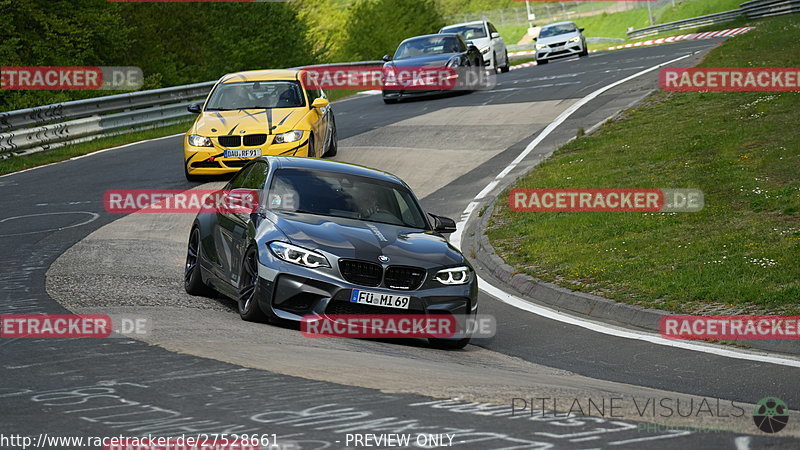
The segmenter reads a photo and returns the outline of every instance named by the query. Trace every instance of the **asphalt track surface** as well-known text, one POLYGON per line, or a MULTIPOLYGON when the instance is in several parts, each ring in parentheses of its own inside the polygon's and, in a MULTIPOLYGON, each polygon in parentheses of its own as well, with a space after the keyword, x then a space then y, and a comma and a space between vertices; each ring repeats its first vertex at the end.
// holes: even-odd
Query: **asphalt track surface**
MULTIPOLYGON (((414 342, 315 340, 304 345, 296 330, 241 322, 224 299, 196 299, 198 307, 179 303, 180 277, 174 283, 154 278, 138 284, 118 273, 90 274, 85 265, 123 266, 129 271, 164 266, 158 247, 137 243, 146 257, 129 267, 117 257, 129 242, 114 246, 120 232, 158 226, 158 220, 105 213, 101 194, 109 189, 180 189, 193 187, 182 176, 180 139, 172 136, 0 178, 0 313, 67 313, 53 297, 77 311, 145 311, 174 325, 174 329, 152 339, 54 340, 1 340, 0 448, 14 448, 1 440, 7 436, 123 436, 219 433, 277 434, 279 443, 293 443, 302 448, 347 448, 347 433, 413 433, 454 435, 453 444, 459 448, 798 448, 797 415, 784 432, 774 435, 756 433, 748 406, 769 395, 782 398, 791 408, 800 403, 797 368, 722 357, 609 336, 523 312, 481 293, 480 312, 497 316, 498 335, 459 352, 442 352, 414 342), (633 398, 700 400, 748 405, 742 420, 694 415, 688 418, 648 416, 600 417, 565 417, 553 414, 549 404, 532 416, 509 410, 513 398, 558 397, 560 411, 570 397, 607 401, 617 395, 633 398), (654 429, 652 425, 678 422, 720 426, 743 425, 739 432, 679 432, 654 429), (273 345, 277 341, 294 355, 294 365, 273 345), (176 305, 169 309, 157 301, 175 297, 176 305), (364 375, 349 379, 348 365, 364 375)), ((426 210, 457 218, 466 205, 561 111, 596 89, 652 66, 700 51, 679 65, 690 65, 721 39, 603 53, 502 74, 494 90, 385 106, 377 96, 360 96, 334 105, 342 147, 338 160, 358 162, 397 173, 416 189, 426 210)), ((583 107, 554 132, 511 175, 527 170, 560 144, 646 96, 657 84, 657 71, 617 87, 583 107)), ((166 235, 163 247, 179 253, 184 217, 174 226, 149 231, 166 235)))

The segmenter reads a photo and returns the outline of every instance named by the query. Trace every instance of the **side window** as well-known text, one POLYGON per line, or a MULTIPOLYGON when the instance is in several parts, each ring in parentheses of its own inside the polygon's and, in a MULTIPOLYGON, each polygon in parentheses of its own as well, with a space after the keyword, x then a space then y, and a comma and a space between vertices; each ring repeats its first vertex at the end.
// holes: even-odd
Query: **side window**
POLYGON ((244 188, 246 179, 256 164, 252 164, 240 170, 228 184, 227 189, 231 189, 244 188))
POLYGON ((406 224, 411 224, 418 223, 417 217, 412 211, 406 199, 401 195, 399 191, 393 190, 394 194, 402 221, 406 224))
POLYGON ((268 169, 268 165, 262 162, 258 162, 253 164, 251 169, 248 173, 242 187, 244 188, 260 190, 264 189, 266 181, 268 169))

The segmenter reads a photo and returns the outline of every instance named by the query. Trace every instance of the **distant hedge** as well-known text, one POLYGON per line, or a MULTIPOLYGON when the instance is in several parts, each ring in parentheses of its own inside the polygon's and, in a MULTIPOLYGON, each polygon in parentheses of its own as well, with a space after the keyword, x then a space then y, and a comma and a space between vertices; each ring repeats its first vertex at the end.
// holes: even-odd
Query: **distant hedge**
MULTIPOLYGON (((445 23, 436 0, 355 0, 348 9, 339 0, 296 0, 292 2, 228 3, 116 3, 103 0, 0 0, 0 64, 4 66, 139 66, 146 76, 143 90, 217 79, 225 73, 250 69, 293 67, 318 62, 335 62, 378 59, 385 54, 392 54, 401 40, 415 35, 434 33, 445 23)), ((107 91, 0 91, 0 111, 4 111, 112 93, 107 91)))
POLYGON ((404 39, 417 35, 436 33, 445 24, 434 0, 357 0, 351 7, 347 19, 345 36, 342 45, 342 56, 354 60, 376 60, 387 54, 393 54, 398 44, 404 39))

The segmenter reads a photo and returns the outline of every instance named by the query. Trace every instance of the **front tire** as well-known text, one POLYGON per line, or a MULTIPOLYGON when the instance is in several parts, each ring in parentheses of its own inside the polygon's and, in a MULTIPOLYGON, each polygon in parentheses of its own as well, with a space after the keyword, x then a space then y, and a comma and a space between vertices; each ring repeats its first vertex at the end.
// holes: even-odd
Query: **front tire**
POLYGON ((190 233, 190 235, 185 266, 185 271, 184 286, 187 293, 194 296, 201 296, 212 297, 216 295, 215 291, 203 282, 200 265, 201 255, 200 235, 198 227, 194 227, 190 233))
POLYGON ((308 144, 307 157, 316 157, 315 141, 313 133, 309 134, 308 144))
POLYGON ((537 60, 537 65, 544 65, 548 63, 548 60, 546 59, 540 59, 542 60, 537 60))
POLYGON ((202 181, 202 177, 200 176, 190 174, 186 165, 184 166, 185 178, 190 182, 197 182, 202 181))
POLYGON ((470 338, 466 338, 455 340, 451 339, 447 339, 429 338, 428 340, 430 345, 435 348, 439 349, 448 350, 457 350, 462 349, 468 345, 470 341, 470 338))
POLYGON ((383 102, 386 104, 396 104, 398 101, 398 99, 383 97, 383 102))
POLYGON ((260 295, 260 286, 258 274, 258 252, 256 247, 250 247, 245 254, 242 264, 239 287, 239 295, 237 299, 238 309, 241 318, 246 321, 259 322, 267 322, 267 317, 261 309, 258 303, 260 295))
POLYGON ((507 50, 505 52, 505 65, 500 69, 501 71, 501 73, 506 73, 510 71, 510 63, 507 50))
POLYGON ((327 146, 327 148, 322 157, 332 157, 337 155, 338 149, 338 138, 335 121, 332 116, 332 125, 333 127, 330 140, 327 146))

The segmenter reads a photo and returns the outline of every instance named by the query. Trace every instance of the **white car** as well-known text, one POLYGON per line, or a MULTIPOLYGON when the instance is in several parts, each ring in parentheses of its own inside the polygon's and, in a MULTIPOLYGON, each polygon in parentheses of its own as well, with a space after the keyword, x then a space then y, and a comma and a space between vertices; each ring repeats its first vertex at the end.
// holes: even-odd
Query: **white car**
POLYGON ((547 25, 541 28, 540 32, 535 44, 536 52, 536 59, 539 64, 545 64, 551 59, 576 55, 581 56, 588 56, 588 49, 585 38, 582 33, 585 29, 577 27, 574 22, 566 21, 547 25))
POLYGON ((504 73, 509 71, 509 65, 508 52, 504 41, 494 26, 489 21, 475 21, 471 22, 445 26, 438 33, 456 33, 461 35, 464 40, 478 48, 481 52, 483 56, 485 66, 495 70, 499 69, 504 73))

